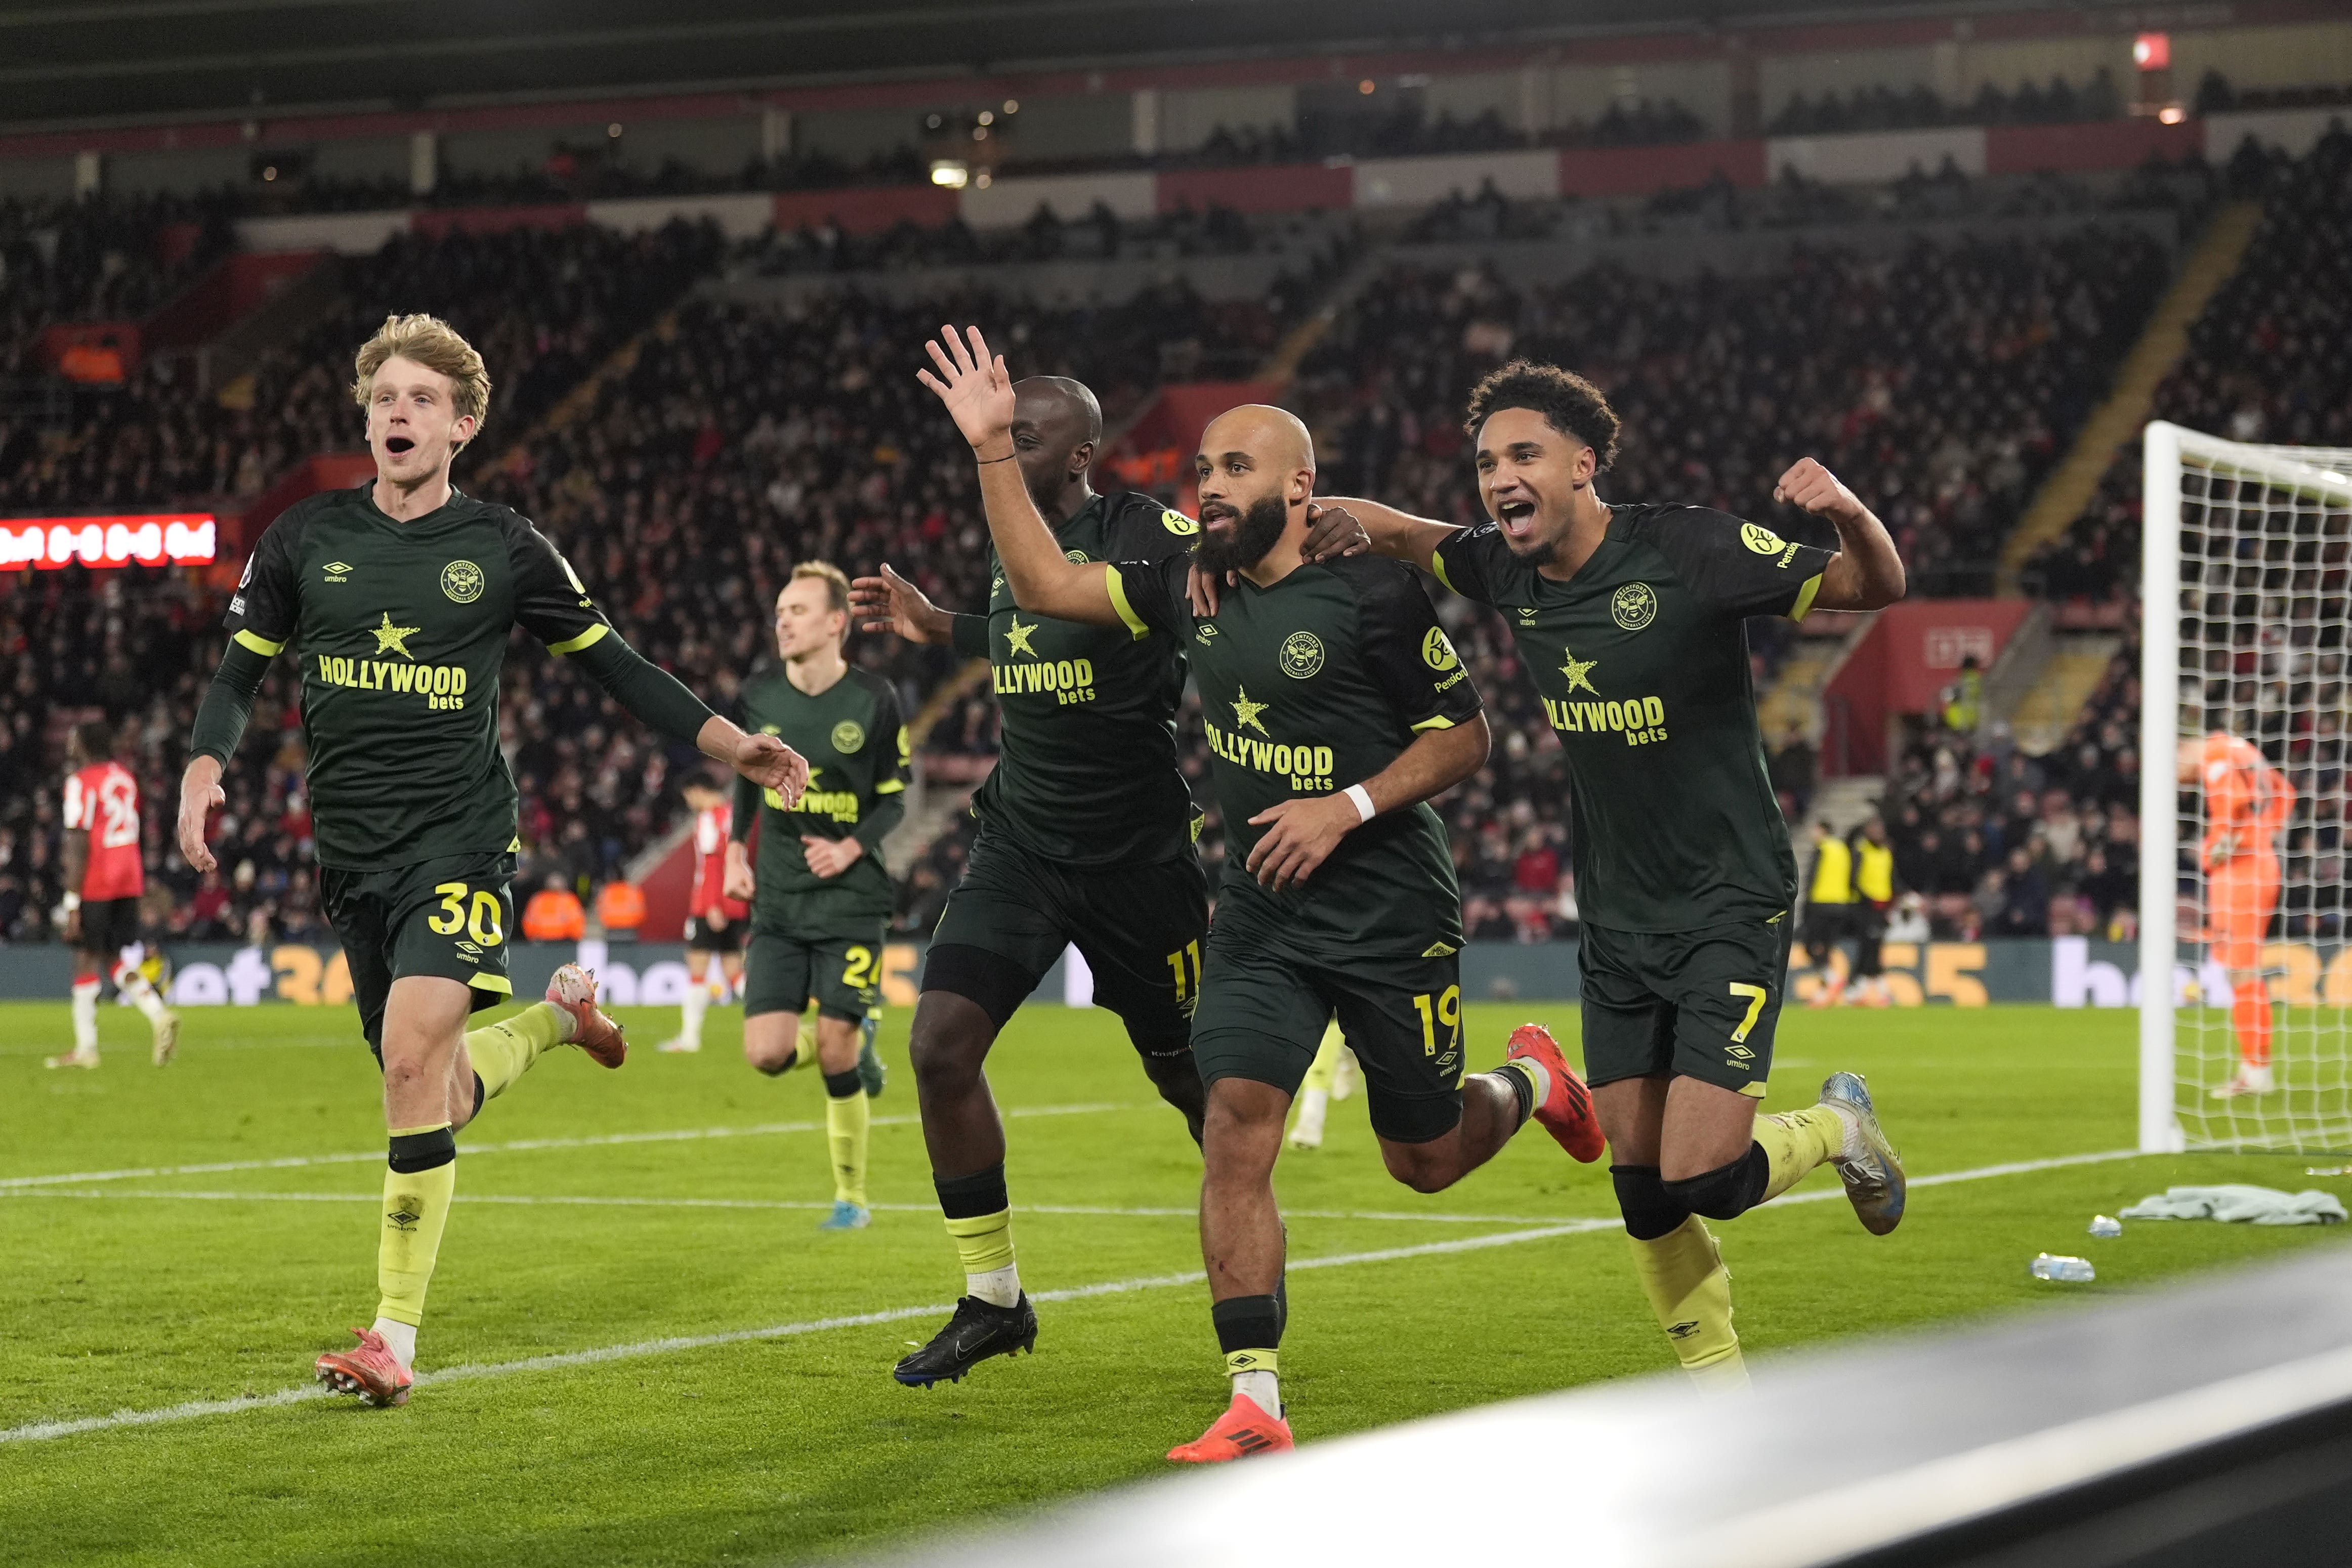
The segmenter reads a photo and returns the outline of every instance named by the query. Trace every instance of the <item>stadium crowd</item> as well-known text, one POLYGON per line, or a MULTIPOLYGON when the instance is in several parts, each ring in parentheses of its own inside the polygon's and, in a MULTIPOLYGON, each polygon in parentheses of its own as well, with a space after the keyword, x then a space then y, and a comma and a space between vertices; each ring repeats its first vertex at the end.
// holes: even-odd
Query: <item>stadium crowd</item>
MULTIPOLYGON (((2213 298, 2190 330, 2189 350, 2156 394, 2154 416, 2245 442, 2352 448, 2352 367, 2341 349, 2352 336, 2352 134, 2338 120, 2310 153, 2296 161, 2246 141, 2225 172, 2231 194, 2264 201, 2264 215, 2236 273, 2213 298)), ((2140 549, 2141 454, 2136 441, 2111 464, 2095 497, 2064 536, 2037 554, 2029 580, 2049 598, 2105 601, 2135 593, 2140 549)))
MULTIPOLYGON (((766 643, 767 603, 792 559, 824 555, 856 572, 889 559, 949 606, 978 604, 982 531, 954 438, 906 373, 906 349, 944 315, 995 324, 1019 373, 1072 373, 1096 388, 1114 423, 1169 372, 1171 340, 1207 353, 1263 354, 1315 291, 1305 283, 1265 307, 1217 306, 1173 287, 1116 306, 1060 308, 969 298, 900 308, 842 288, 774 306, 690 299, 582 403, 535 433, 530 424, 694 280, 762 254, 726 250, 713 230, 680 226, 629 239, 592 229, 406 239, 354 267, 352 304, 219 399, 171 398, 169 386, 127 388, 121 412, 49 462, 0 466, 9 510, 255 493, 272 459, 333 447, 349 408, 335 366, 391 302, 444 312, 482 342, 500 383, 486 455, 460 467, 460 484, 522 508, 568 549, 630 640, 723 706, 766 643), (235 467, 187 455, 226 449, 235 467)), ((1489 269, 1397 268, 1361 294, 1303 364, 1297 399, 1323 446, 1326 490, 1376 494, 1433 515, 1467 519, 1474 496, 1454 412, 1470 380, 1513 353, 1558 356, 1596 376, 1628 419, 1625 452, 1606 493, 1686 498, 1766 518, 1769 478, 1801 449, 1818 454, 1880 507, 1929 591, 1974 586, 2024 497, 2104 383, 2165 277, 2161 249, 2132 230, 2060 238, 1914 246, 1892 258, 1807 249, 1764 275, 1672 280, 1601 267, 1556 287, 1514 290, 1489 269)), ((152 802, 170 801, 185 726, 217 643, 218 591, 131 572, 42 574, 0 601, 0 646, 15 674, 0 695, 0 931, 22 940, 41 925, 57 890, 53 737, 93 706, 125 723, 152 802)), ((2114 724, 2095 717, 2052 759, 1947 738, 1899 768, 1888 820, 1941 929, 2104 929, 2127 908, 2134 792, 2110 783, 2136 765, 2114 724)), ((525 889, 555 876, 587 894, 674 816, 679 764, 559 663, 520 645, 508 666, 507 742, 524 790, 525 889)), ((1534 940, 1573 931, 1561 762, 1500 631, 1464 602, 1443 612, 1497 723, 1490 765, 1445 802, 1475 936, 1534 940)), ((200 884, 174 868, 159 810, 148 828, 174 931, 297 934, 316 926, 291 681, 280 671, 264 690, 222 821, 224 872, 200 884)), ((942 692, 926 747, 945 778, 975 778, 995 747, 992 706, 980 691, 952 692, 946 653, 861 637, 853 656, 893 679, 910 715, 942 692)), ((955 881, 969 824, 934 840, 903 881, 899 927, 921 930, 955 881)), ((2290 418, 2326 369, 2307 355, 2304 373, 2264 381, 2290 418)), ((1757 624, 1758 669, 1769 670, 1786 632, 1757 624)), ((1208 795, 1197 713, 1187 713, 1197 793, 1208 795)), ((2326 161, 2263 177, 2286 193, 2326 161)))
POLYGON ((1767 127, 1772 135, 1806 135, 1927 127, 1945 125, 2054 124, 2114 120, 2127 108, 2111 71, 2103 66, 2080 88, 2063 76, 2053 76, 2045 87, 2027 78, 2011 92, 1988 81, 1964 104, 1948 103, 1924 81, 1898 89, 1883 83, 1843 95, 1832 89, 1815 100, 1793 92, 1767 127))

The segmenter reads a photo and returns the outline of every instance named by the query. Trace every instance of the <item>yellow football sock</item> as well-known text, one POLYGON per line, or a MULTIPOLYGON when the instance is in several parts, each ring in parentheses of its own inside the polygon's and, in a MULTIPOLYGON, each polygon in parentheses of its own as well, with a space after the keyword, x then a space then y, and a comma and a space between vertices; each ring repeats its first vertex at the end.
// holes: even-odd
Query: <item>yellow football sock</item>
POLYGON ((523 1074, 540 1056, 563 1042, 572 1026, 569 1016, 550 1003, 541 1002, 479 1030, 467 1033, 465 1040, 473 1071, 482 1081, 486 1099, 496 1097, 523 1074))
POLYGON ((1011 1237, 1011 1212, 1009 1207, 992 1214, 965 1218, 947 1218, 944 1224, 956 1243, 966 1275, 984 1275, 1013 1265, 1014 1250, 1011 1237))
MULTIPOLYGON (((412 1325, 420 1325, 426 1294, 454 1194, 456 1162, 453 1157, 428 1169, 406 1173, 387 1168, 379 1242, 379 1316, 412 1325)), ((394 1140, 447 1132, 447 1122, 430 1126, 392 1130, 394 1140)))
POLYGON ((1334 1085, 1343 1052, 1346 1048, 1341 1031, 1335 1019, 1327 1029, 1315 1057, 1302 1082, 1302 1088, 1321 1090, 1328 1094, 1334 1085))
POLYGON ((1843 1145, 1844 1122, 1830 1106, 1817 1105, 1800 1111, 1758 1116, 1754 1124, 1754 1140, 1765 1149, 1769 1164, 1768 1184, 1761 1201, 1768 1201, 1790 1188, 1798 1180, 1834 1156, 1843 1145))
POLYGON ((1733 1321, 1730 1280, 1715 1240, 1701 1219, 1694 1214, 1667 1235, 1650 1240, 1630 1239, 1637 1277, 1685 1371, 1704 1388, 1738 1388, 1747 1386, 1748 1379, 1733 1321))
POLYGON ((870 1122, 870 1103, 853 1071, 842 1075, 849 1080, 850 1093, 833 1096, 831 1077, 827 1082, 826 1120, 828 1139, 835 1182, 835 1199, 867 1207, 866 1176, 870 1122))

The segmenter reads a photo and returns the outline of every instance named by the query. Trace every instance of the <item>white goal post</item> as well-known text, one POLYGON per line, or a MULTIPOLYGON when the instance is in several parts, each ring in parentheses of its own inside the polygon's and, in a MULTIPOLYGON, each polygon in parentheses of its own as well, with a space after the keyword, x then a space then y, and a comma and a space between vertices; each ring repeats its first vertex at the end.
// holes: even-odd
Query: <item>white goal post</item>
POLYGON ((2158 421, 2144 431, 2139 857, 2139 1148, 2152 1154, 2195 1148, 2316 1152, 2352 1149, 2352 1043, 2345 1026, 2352 995, 2352 952, 2347 952, 2344 735, 2347 715, 2347 575, 2352 562, 2352 450, 2239 444, 2158 421), (2290 781, 2297 799, 2279 838, 2277 913, 2263 934, 2260 967, 2272 1011, 2269 1092, 2217 1097, 2242 1063, 2229 973, 2208 938, 2208 881, 2200 852, 2208 826, 2205 789, 2176 782, 2179 740, 2218 733, 2248 740, 2290 781))

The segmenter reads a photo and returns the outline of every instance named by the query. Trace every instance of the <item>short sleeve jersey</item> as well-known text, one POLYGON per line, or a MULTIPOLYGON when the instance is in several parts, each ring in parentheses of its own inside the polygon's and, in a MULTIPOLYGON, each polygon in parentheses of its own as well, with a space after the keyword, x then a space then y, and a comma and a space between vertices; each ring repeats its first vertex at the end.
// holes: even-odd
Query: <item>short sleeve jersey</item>
POLYGON ((63 796, 64 828, 87 831, 89 838, 81 886, 74 891, 91 903, 142 895, 143 879, 139 788, 135 778, 119 763, 110 760, 84 767, 68 778, 63 796))
POLYGON ((725 862, 733 808, 723 802, 697 812, 693 828, 694 864, 688 915, 700 918, 717 913, 732 921, 748 914, 748 906, 724 894, 725 862))
POLYGON ((517 850, 517 789, 499 744, 499 682, 511 629, 519 624, 558 653, 580 651, 611 632, 609 625, 557 549, 519 513, 454 492, 446 504, 422 517, 396 522, 373 505, 371 484, 314 495, 287 510, 262 534, 232 601, 226 623, 236 642, 268 657, 290 647, 299 659, 309 782, 319 863, 341 871, 384 870, 443 856, 517 850))
POLYGON ((1136 638, 1170 631, 1188 637, 1227 844, 1217 919, 1252 921, 1278 949, 1339 970, 1376 967, 1402 956, 1442 956, 1462 944, 1458 888, 1442 821, 1428 802, 1381 815, 1350 832, 1304 883, 1273 894, 1250 876, 1245 860, 1266 831, 1250 819, 1280 801, 1337 793, 1381 771, 1424 730, 1454 726, 1479 714, 1480 698, 1412 570, 1391 560, 1360 557, 1299 568, 1266 589, 1244 581, 1226 591, 1214 618, 1195 617, 1186 597, 1188 558, 1119 563, 1111 570, 1111 596, 1136 638))
POLYGON ((1664 934, 1770 918, 1793 907, 1798 881, 1790 837, 1767 775, 1744 622, 1750 615, 1804 617, 1832 551, 1782 539, 1768 528, 1711 509, 1671 505, 1615 505, 1603 543, 1568 581, 1553 580, 1516 558, 1493 523, 1453 534, 1435 552, 1437 576, 1457 593, 1495 605, 1508 624, 1570 767, 1572 864, 1582 918, 1609 930, 1664 934))
MULTIPOLYGON (((1058 863, 1087 867, 1157 863, 1192 852, 1197 817, 1178 764, 1175 717, 1185 678, 1184 642, 1156 628, 1146 635, 1036 616, 1018 610, 992 545, 990 604, 982 649, 979 616, 958 616, 959 646, 987 654, 1001 713, 1000 760, 977 792, 976 808, 984 826, 1058 863)), ((1198 534, 1197 523, 1144 494, 1097 497, 1055 532, 1073 561, 1156 560, 1185 556, 1198 534)))
POLYGON ((877 845, 835 879, 818 878, 808 867, 803 836, 839 839, 854 836, 884 799, 901 796, 910 779, 908 739, 895 694, 886 679, 854 666, 827 689, 812 696, 793 685, 782 664, 771 664, 746 683, 741 693, 745 727, 777 736, 809 761, 810 781, 796 805, 788 810, 775 790, 762 791, 752 915, 755 929, 807 939, 844 935, 873 938, 873 924, 890 914, 893 889, 877 845))

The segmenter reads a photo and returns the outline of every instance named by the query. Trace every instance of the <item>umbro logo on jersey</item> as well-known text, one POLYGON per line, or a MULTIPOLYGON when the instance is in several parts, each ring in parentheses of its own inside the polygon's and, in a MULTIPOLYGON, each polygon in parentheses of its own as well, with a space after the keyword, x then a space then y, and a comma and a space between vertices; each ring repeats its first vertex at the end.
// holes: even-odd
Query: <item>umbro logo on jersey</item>
POLYGON ((455 944, 456 948, 469 959, 478 959, 483 950, 472 941, 461 939, 455 944))
POLYGON ((338 560, 325 564, 323 568, 324 580, 328 582, 345 582, 354 569, 351 564, 338 560))

